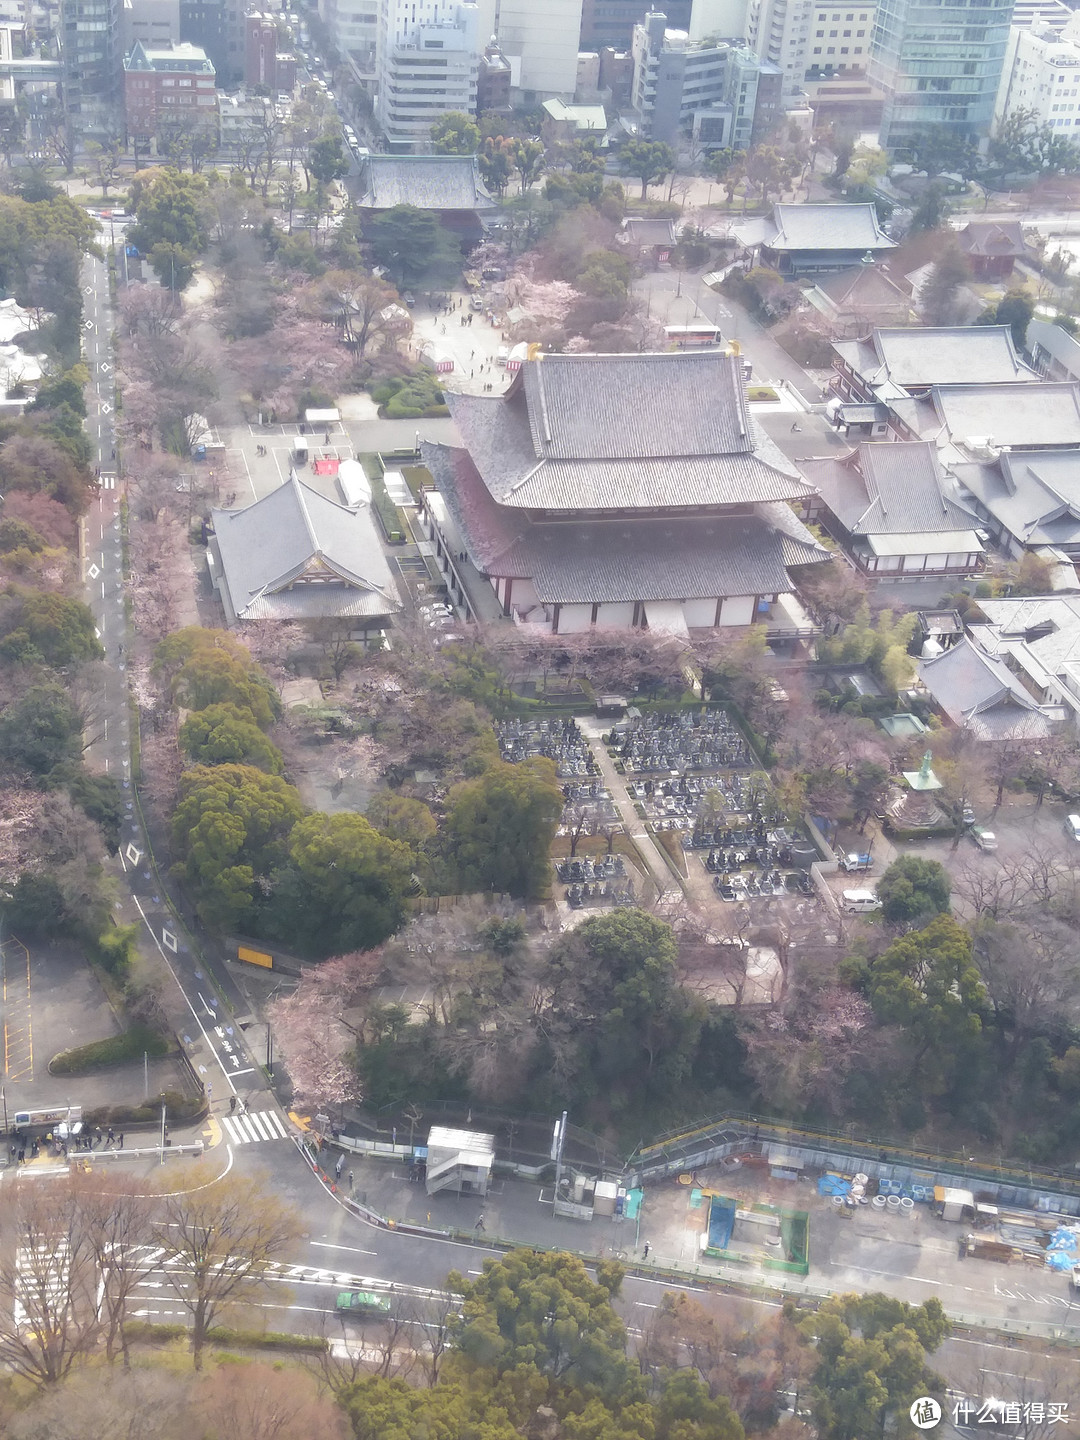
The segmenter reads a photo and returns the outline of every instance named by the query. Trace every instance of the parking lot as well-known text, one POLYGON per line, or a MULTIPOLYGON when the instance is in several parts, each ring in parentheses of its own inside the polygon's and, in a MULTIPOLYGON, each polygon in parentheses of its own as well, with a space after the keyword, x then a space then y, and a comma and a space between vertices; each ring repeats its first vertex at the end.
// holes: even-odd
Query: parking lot
POLYGON ((60 1051, 117 1034, 121 1027, 92 970, 78 948, 65 942, 25 946, 15 937, 7 936, 2 947, 4 1008, 3 1023, 3 1074, 5 1102, 10 1116, 20 1110, 71 1105, 141 1104, 148 1081, 150 1094, 155 1096, 165 1090, 183 1088, 177 1060, 170 1059, 150 1061, 145 1077, 142 1062, 99 1074, 78 1077, 49 1075, 48 1063, 60 1051))

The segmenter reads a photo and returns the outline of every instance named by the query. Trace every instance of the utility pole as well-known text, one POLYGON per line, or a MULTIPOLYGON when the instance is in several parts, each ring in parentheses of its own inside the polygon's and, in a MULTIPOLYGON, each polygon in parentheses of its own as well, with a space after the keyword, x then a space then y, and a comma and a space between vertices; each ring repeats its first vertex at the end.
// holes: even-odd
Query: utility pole
POLYGON ((556 1163, 555 1190, 555 1197, 558 1201, 562 1174, 564 1145, 566 1133, 568 1112, 564 1110, 560 1119, 556 1123, 553 1137, 551 1157, 556 1163))
POLYGON ((165 1160, 166 1120, 166 1103, 164 1097, 162 1097, 161 1110, 160 1154, 159 1164, 163 1165, 165 1160))

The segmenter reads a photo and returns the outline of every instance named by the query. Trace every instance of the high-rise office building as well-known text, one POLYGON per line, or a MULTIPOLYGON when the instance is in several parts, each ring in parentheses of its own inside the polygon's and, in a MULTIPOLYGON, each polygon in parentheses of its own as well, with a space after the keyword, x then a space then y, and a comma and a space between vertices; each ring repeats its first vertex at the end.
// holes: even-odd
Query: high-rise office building
POLYGON ((431 125, 443 114, 450 111, 474 114, 476 107, 480 49, 478 8, 474 3, 456 3, 452 0, 383 0, 380 28, 379 78, 374 117, 383 133, 390 154, 429 150, 431 125))
POLYGON ((243 78, 245 55, 244 15, 248 0, 180 0, 180 39, 203 48, 213 64, 219 85, 224 88, 239 84, 243 78))
POLYGON ((1069 127, 1057 123, 1065 118, 1067 112, 1061 108, 1065 97, 1058 89, 1075 90, 1075 82, 1057 78, 1070 70, 1070 49, 1074 67, 1080 57, 1080 33, 1076 33, 1075 12, 1059 0, 1018 0, 1012 16, 1003 70, 995 106, 994 125, 999 124, 1010 112, 1030 108, 1036 111, 1037 123, 1059 129, 1069 127))
POLYGON ((59 43, 64 103, 69 125, 74 136, 94 138, 110 137, 119 134, 122 121, 123 57, 122 0, 61 0, 59 43))
POLYGON ((813 22, 816 9, 815 0, 751 0, 747 24, 747 38, 752 48, 762 61, 771 63, 781 72, 784 102, 789 102, 801 93, 803 77, 808 67, 808 57, 812 47, 813 22))
POLYGON ((481 37, 485 43, 494 36, 502 53, 510 63, 512 72, 512 99, 515 104, 532 105, 549 98, 572 99, 576 90, 579 37, 582 26, 582 0, 477 0, 481 37))
POLYGON ((817 80, 834 75, 862 75, 868 64, 875 18, 876 0, 860 4, 850 4, 845 0, 816 0, 807 73, 807 79, 817 80))
POLYGON ((966 0, 948 0, 937 5, 924 0, 879 0, 868 70, 869 79, 883 90, 884 100, 880 144, 892 152, 903 154, 914 137, 931 129, 977 140, 989 133, 1008 40, 1014 0, 983 0, 969 5, 966 0))
POLYGON ((319 14, 329 30, 340 53, 345 57, 357 80, 369 84, 375 80, 378 70, 378 42, 380 15, 380 0, 319 0, 319 14))
MULTIPOLYGON (((646 0, 583 0, 580 37, 580 49, 592 51, 610 47, 617 51, 629 51, 634 26, 643 21, 645 14, 654 7, 646 0)), ((688 31, 691 23, 692 0, 668 0, 664 7, 670 27, 688 31)))
POLYGON ((764 120, 774 124, 779 112, 780 80, 779 70, 758 58, 744 43, 719 40, 693 42, 685 32, 667 29, 665 14, 653 11, 635 28, 632 44, 634 67, 632 106, 637 113, 642 134, 678 149, 692 137, 703 149, 746 149, 762 137, 764 120))

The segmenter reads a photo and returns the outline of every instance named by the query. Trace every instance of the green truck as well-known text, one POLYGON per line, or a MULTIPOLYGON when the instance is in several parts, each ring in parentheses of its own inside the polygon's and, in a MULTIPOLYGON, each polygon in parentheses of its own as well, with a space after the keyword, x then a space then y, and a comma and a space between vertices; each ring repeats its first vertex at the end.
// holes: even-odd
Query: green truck
POLYGON ((373 1292, 358 1290, 346 1290, 338 1293, 336 1301, 336 1312, 343 1315, 382 1315, 389 1314, 391 1307, 390 1297, 373 1292))

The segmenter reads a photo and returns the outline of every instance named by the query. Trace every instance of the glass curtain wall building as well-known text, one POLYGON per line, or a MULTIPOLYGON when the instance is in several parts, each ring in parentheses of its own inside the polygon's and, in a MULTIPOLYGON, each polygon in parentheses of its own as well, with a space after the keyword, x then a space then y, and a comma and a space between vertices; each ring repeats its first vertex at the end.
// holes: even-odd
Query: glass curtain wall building
POLYGON ((976 141, 988 135, 1007 45, 1014 0, 953 0, 937 4, 924 0, 879 0, 869 67, 869 79, 880 86, 885 95, 880 144, 894 154, 904 152, 914 136, 936 126, 976 141))

